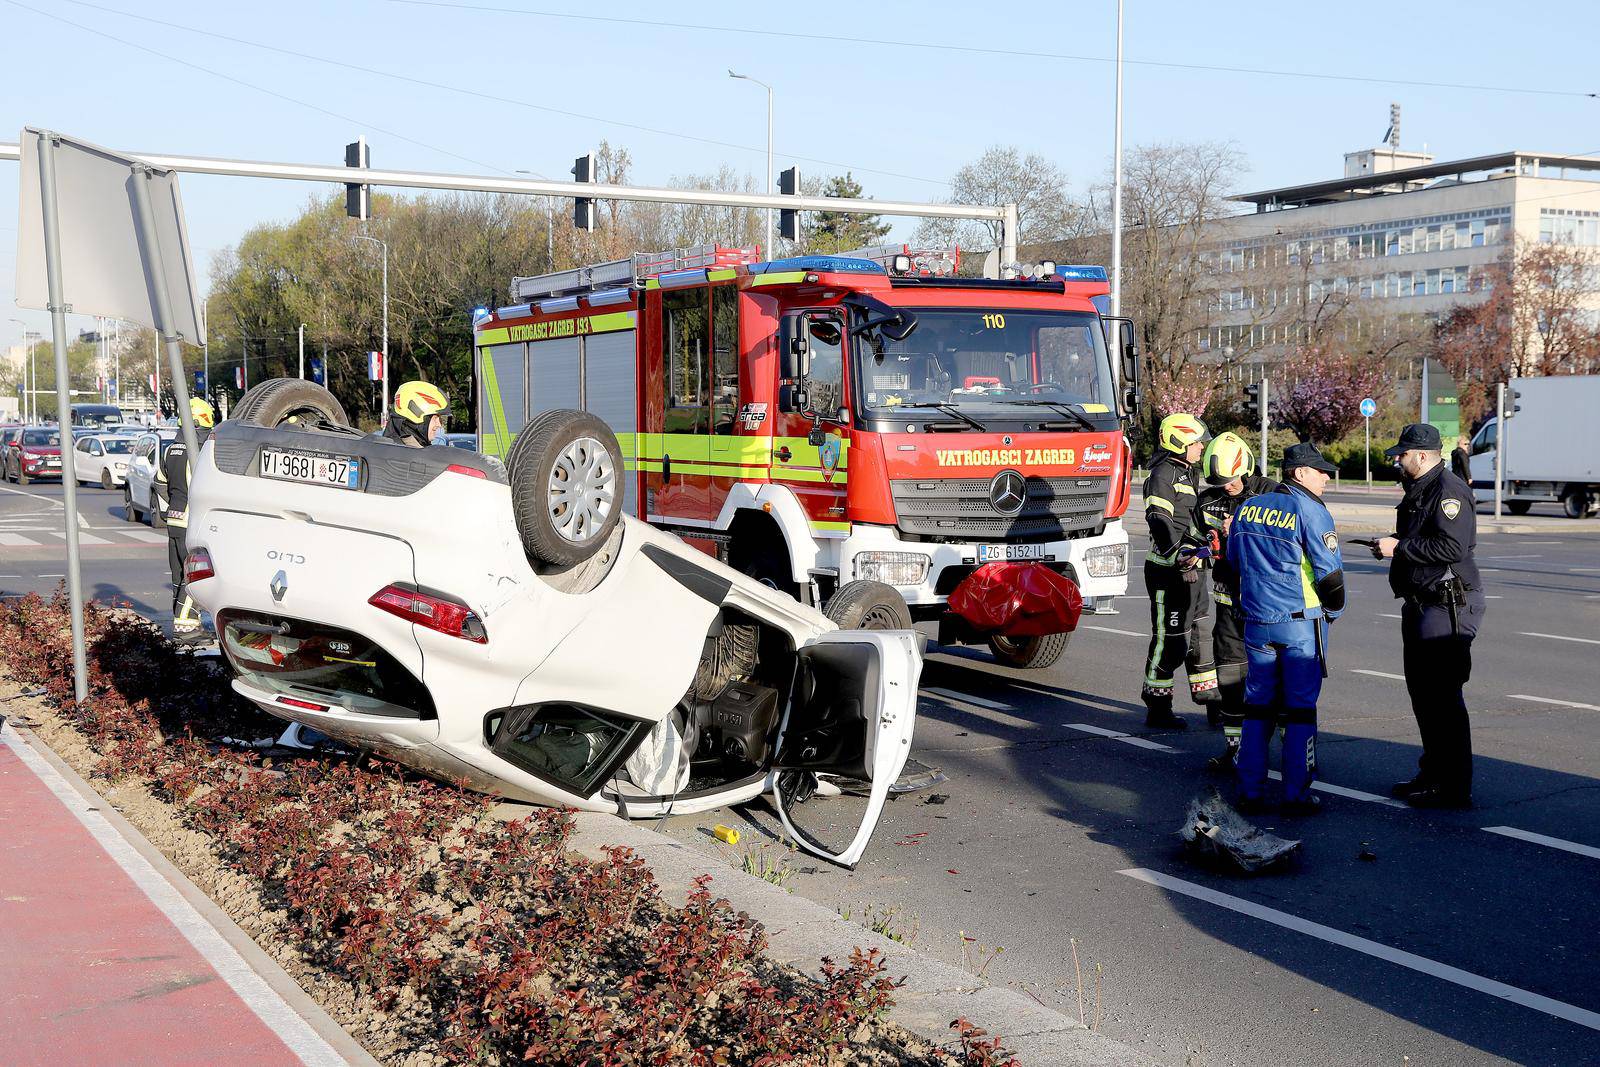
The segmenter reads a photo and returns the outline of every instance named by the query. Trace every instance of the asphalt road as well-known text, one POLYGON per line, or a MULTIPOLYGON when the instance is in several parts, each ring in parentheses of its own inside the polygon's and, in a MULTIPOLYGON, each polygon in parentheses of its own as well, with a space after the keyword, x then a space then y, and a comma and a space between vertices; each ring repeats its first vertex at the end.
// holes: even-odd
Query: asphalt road
MULTIPOLYGON (((747 849, 780 866, 790 889, 914 940, 919 948, 1078 1015, 1075 943, 1091 1022, 1098 974, 1101 1029, 1168 1062, 1200 1064, 1575 1064, 1600 1062, 1600 696, 1600 537, 1574 524, 1574 532, 1487 536, 1478 549, 1491 599, 1468 696, 1473 711, 1477 808, 1465 813, 1416 812, 1386 801, 1388 784, 1411 775, 1418 749, 1400 672, 1399 621, 1380 566, 1358 550, 1347 557, 1352 608, 1332 631, 1332 673, 1323 694, 1319 759, 1325 809, 1313 818, 1262 820, 1276 832, 1303 839, 1302 855, 1288 871, 1249 879, 1222 875, 1184 859, 1175 836, 1189 799, 1212 783, 1202 765, 1222 744, 1195 710, 1188 733, 1145 731, 1137 691, 1149 620, 1138 582, 1116 616, 1087 616, 1062 662, 1041 673, 999 668, 979 652, 934 650, 927 662, 914 755, 950 775, 947 783, 891 801, 860 868, 848 873, 783 849, 769 805, 664 821, 660 828, 737 864, 747 849), (746 831, 738 851, 709 838, 718 820, 746 831)), ((87 592, 122 599, 164 622, 171 608, 163 533, 123 521, 120 494, 86 487, 79 496, 87 592)), ((61 487, 3 485, 0 490, 0 595, 51 590, 63 569, 61 487)), ((814 801, 806 815, 846 829, 861 803, 850 797, 814 801)))

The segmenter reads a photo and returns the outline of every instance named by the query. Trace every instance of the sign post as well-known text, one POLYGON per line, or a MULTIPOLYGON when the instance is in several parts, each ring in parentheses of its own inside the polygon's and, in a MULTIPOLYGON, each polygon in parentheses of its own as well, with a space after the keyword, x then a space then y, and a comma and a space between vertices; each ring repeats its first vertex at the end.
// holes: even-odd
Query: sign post
POLYGON ((1495 467, 1495 503, 1494 516, 1497 521, 1502 518, 1503 492, 1505 424, 1506 420, 1505 385, 1502 381, 1497 387, 1495 467))
POLYGON ((1364 458, 1367 488, 1371 489, 1372 483, 1370 465, 1370 421, 1376 411, 1376 405, 1373 398, 1367 397, 1360 402, 1359 409, 1365 424, 1365 445, 1364 458))

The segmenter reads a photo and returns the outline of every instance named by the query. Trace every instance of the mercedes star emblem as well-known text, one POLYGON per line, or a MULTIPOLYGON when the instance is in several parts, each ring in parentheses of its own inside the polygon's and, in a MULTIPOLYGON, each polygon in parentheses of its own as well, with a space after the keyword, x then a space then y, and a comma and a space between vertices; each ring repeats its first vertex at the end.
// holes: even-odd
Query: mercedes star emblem
POLYGON ((1021 474, 1012 470, 1005 470, 996 475, 991 484, 989 498, 991 505, 997 513, 1007 516, 1016 515, 1023 509, 1026 493, 1025 482, 1021 474))
POLYGON ((285 570, 279 570, 272 578, 268 588, 275 602, 281 602, 287 591, 287 579, 285 570))

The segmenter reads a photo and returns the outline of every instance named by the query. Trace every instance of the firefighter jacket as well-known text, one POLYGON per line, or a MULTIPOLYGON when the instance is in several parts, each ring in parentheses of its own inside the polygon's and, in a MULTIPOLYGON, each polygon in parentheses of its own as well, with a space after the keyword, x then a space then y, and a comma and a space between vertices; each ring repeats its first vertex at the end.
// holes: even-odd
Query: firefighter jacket
POLYGON ((1239 576, 1239 609, 1249 623, 1279 623, 1297 619, 1336 618, 1342 612, 1345 598, 1341 558, 1333 521, 1324 503, 1309 492, 1291 482, 1272 493, 1255 496, 1235 513, 1227 553, 1239 576))
POLYGON ((1405 496, 1397 508, 1396 547, 1389 574, 1389 584, 1397 597, 1425 600, 1436 599, 1438 583, 1450 573, 1461 580, 1468 591, 1481 589, 1481 579, 1473 556, 1476 542, 1475 503, 1471 488, 1441 463, 1406 487, 1405 496))
POLYGON ((1150 548, 1146 557, 1147 561, 1167 566, 1176 566, 1180 551, 1187 545, 1204 544, 1204 537, 1198 528, 1196 509, 1198 498, 1198 485, 1194 468, 1182 456, 1163 450, 1142 486, 1149 532, 1150 548))
POLYGON ((1234 604, 1238 588, 1238 574, 1235 566, 1227 557, 1228 530, 1226 521, 1250 498, 1264 494, 1278 492, 1282 487, 1273 480, 1257 475, 1247 475, 1242 478, 1243 487, 1239 495, 1229 495, 1223 486, 1209 486, 1200 493, 1198 501, 1201 528, 1209 536, 1214 534, 1220 550, 1216 553, 1212 566, 1212 592, 1214 600, 1226 604, 1234 604))
MULTIPOLYGON (((157 467, 154 479, 157 484, 157 495, 165 499, 164 518, 169 527, 186 528, 187 520, 189 483, 192 471, 185 443, 181 435, 169 445, 165 455, 157 467)), ((210 434, 210 428, 196 427, 197 446, 202 450, 210 434)))

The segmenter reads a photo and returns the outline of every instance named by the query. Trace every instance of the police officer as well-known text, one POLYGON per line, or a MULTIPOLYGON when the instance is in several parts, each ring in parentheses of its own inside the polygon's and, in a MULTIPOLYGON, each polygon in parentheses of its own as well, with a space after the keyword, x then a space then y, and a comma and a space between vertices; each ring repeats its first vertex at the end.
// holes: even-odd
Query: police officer
MULTIPOLYGON (((154 474, 157 496, 163 500, 163 514, 168 536, 170 574, 174 589, 173 608, 175 637, 180 640, 192 640, 200 637, 200 619, 197 607, 185 589, 184 568, 188 512, 188 491, 192 467, 182 435, 168 447, 154 474)), ((196 433, 197 447, 203 448, 215 423, 215 413, 211 404, 199 397, 190 397, 190 410, 196 433)))
POLYGON ((1403 661, 1407 687, 1424 749, 1416 777, 1393 787, 1392 794, 1416 807, 1463 808, 1470 806, 1472 763, 1469 720, 1462 690, 1470 675, 1472 643, 1485 613, 1485 597, 1474 557, 1476 528, 1473 491, 1444 465, 1438 429, 1428 423, 1405 426, 1396 445, 1385 451, 1401 468, 1406 493, 1397 508, 1396 534, 1378 539, 1375 555, 1392 560, 1389 579, 1394 595, 1402 600, 1403 661))
POLYGON ((1254 497, 1234 514, 1227 551, 1239 574, 1239 601, 1248 660, 1240 750, 1237 758, 1240 809, 1259 810, 1264 800, 1270 739, 1277 716, 1283 718, 1283 807, 1292 814, 1315 811, 1318 801, 1311 791, 1315 768, 1316 709, 1326 668, 1326 625, 1344 609, 1345 593, 1342 565, 1334 523, 1320 496, 1335 468, 1308 442, 1288 447, 1283 458, 1284 483, 1278 491, 1254 497))
POLYGON ((443 434, 445 424, 450 412, 448 401, 444 393, 435 386, 422 381, 409 381, 402 384, 396 392, 392 413, 381 433, 384 439, 411 447, 427 447, 443 434))
POLYGON ((1237 609, 1238 571, 1226 552, 1230 519, 1244 502, 1260 494, 1276 492, 1281 488, 1277 482, 1255 473, 1253 456, 1247 442, 1230 432, 1221 434, 1206 445, 1200 464, 1200 474, 1207 486, 1199 495, 1198 508, 1214 556, 1211 569, 1212 649, 1221 700, 1207 707, 1209 723, 1223 727, 1227 748, 1207 765, 1216 771, 1234 768, 1244 714, 1244 696, 1247 662, 1242 619, 1237 609))
POLYGON ((1203 620, 1210 613, 1205 564, 1211 553, 1197 519, 1198 487, 1194 468, 1204 449, 1206 428, 1198 418, 1187 414, 1172 414, 1163 419, 1158 428, 1158 455, 1142 488, 1150 543, 1143 572, 1150 601, 1152 636, 1146 660, 1141 698, 1147 709, 1146 726, 1185 730, 1188 724, 1172 711, 1174 678, 1179 666, 1186 666, 1192 698, 1201 704, 1220 697, 1208 642, 1200 639, 1203 620))

